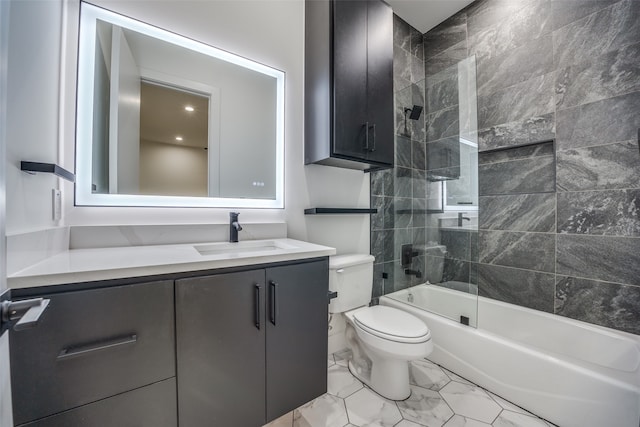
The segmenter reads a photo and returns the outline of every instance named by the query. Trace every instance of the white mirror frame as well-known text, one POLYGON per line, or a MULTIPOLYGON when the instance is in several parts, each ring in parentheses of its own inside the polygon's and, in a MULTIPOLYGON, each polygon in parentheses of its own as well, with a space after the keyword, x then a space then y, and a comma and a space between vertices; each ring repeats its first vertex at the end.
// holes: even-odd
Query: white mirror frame
POLYGON ((78 69, 76 131, 76 166, 75 205, 80 206, 210 207, 231 208, 263 208, 284 209, 284 72, 205 44, 83 2, 81 8, 78 69), (276 199, 221 198, 112 194, 100 194, 92 193, 92 148, 94 65, 96 38, 96 23, 98 19, 210 56, 275 78, 277 87, 276 126, 276 199))

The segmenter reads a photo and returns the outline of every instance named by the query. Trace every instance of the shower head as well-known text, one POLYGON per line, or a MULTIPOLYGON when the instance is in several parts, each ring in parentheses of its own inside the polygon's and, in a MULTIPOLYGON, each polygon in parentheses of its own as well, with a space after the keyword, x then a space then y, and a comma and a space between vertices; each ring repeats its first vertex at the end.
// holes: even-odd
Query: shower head
POLYGON ((417 120, 420 118, 423 108, 422 106, 417 105, 413 105, 413 108, 405 108, 405 118, 407 112, 410 112, 409 119, 413 120, 417 120))

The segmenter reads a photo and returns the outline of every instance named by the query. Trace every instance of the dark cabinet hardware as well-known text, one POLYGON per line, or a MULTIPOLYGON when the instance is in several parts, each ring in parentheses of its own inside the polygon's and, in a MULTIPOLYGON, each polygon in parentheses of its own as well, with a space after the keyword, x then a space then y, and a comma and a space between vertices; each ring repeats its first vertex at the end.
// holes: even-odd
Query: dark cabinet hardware
POLYGON ((21 161, 21 170, 30 173, 51 173, 62 178, 67 180, 71 182, 75 182, 75 174, 61 167, 56 164, 50 163, 45 163, 25 161, 21 161))
POLYGON ((329 208, 319 207, 317 208, 309 208, 304 211, 305 215, 330 214, 375 214, 379 211, 375 208, 329 208))
POLYGON ((56 360, 66 360, 77 357, 84 356, 97 352, 117 348, 128 345, 135 344, 137 341, 137 335, 135 334, 124 336, 95 343, 86 344, 75 346, 61 350, 56 360))
MULTIPOLYGON (((413 245, 411 244, 406 244, 401 246, 401 264, 403 267, 407 267, 411 265, 412 261, 413 258, 419 255, 419 252, 413 250, 413 245)), ((406 273, 404 274, 408 274, 410 273, 406 273)))
POLYGON ((30 328, 36 326, 42 314, 49 304, 50 299, 36 298, 35 299, 31 299, 13 302, 7 300, 2 302, 0 306, 1 316, 1 321, 0 323, 5 324, 14 320, 18 320, 13 329, 18 331, 30 328))
POLYGON ((261 324, 260 317, 261 319, 260 300, 261 286, 257 284, 255 285, 254 294, 254 319, 256 328, 259 330, 261 329, 261 324))
POLYGON ((270 294, 270 319, 271 323, 275 326, 277 321, 277 296, 278 284, 274 282, 270 282, 271 291, 270 294))

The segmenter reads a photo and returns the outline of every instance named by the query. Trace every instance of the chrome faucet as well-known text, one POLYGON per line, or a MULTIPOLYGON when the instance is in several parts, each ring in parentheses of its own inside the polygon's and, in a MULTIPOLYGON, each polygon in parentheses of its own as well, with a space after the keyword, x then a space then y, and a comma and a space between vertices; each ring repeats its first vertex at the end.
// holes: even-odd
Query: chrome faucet
POLYGON ((463 221, 464 220, 470 221, 472 220, 468 217, 465 217, 463 212, 459 212, 458 215, 458 221, 457 223, 458 227, 462 227, 463 221))
POLYGON ((234 242, 238 242, 238 232, 242 230, 242 226, 239 224, 238 219, 238 215, 241 213, 235 212, 231 212, 229 213, 230 217, 230 229, 229 242, 234 243, 234 242))

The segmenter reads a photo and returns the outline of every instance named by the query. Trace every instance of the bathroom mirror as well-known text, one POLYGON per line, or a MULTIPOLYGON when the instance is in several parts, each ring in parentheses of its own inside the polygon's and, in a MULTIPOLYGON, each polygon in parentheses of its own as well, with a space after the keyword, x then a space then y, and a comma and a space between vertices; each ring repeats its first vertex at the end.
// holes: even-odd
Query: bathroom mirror
POLYGON ((76 205, 284 208, 284 73, 262 64, 86 3, 81 3, 76 130, 76 205))

